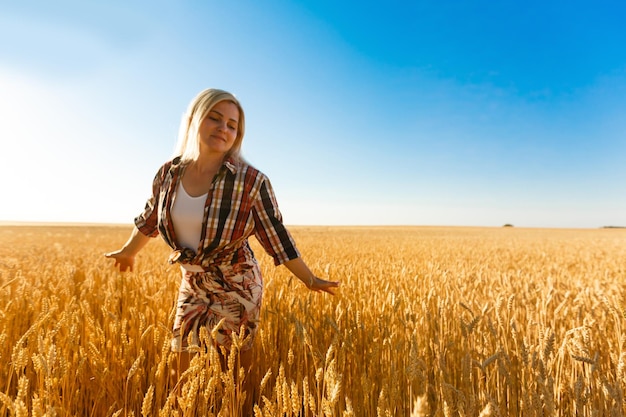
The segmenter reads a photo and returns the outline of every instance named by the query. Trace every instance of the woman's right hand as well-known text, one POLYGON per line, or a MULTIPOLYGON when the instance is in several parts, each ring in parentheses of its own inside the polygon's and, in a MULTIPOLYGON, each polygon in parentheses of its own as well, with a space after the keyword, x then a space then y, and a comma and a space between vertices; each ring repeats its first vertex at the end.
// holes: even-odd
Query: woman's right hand
POLYGON ((105 256, 115 260, 114 266, 119 268, 121 272, 132 271, 134 265, 135 255, 147 244, 150 239, 150 237, 144 235, 135 227, 134 227, 130 237, 122 249, 112 252, 106 253, 105 256))
POLYGON ((105 254, 105 257, 110 258, 115 260, 114 267, 118 267, 121 272, 131 271, 132 272, 134 264, 135 257, 127 254, 122 250, 111 252, 105 254))

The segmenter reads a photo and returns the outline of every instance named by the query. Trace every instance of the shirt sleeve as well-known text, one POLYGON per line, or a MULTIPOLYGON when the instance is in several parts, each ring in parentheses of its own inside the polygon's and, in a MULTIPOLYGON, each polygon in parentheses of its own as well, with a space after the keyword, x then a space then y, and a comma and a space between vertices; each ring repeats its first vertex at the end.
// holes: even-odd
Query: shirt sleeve
POLYGON ((291 235, 282 223, 282 216, 278 208, 274 192, 268 179, 266 177, 262 182, 259 194, 255 201, 253 209, 255 224, 255 235, 267 253, 274 258, 274 265, 279 265, 287 261, 300 257, 300 254, 291 235))
POLYGON ((143 234, 150 237, 155 237, 159 234, 158 227, 158 207, 160 191, 164 176, 165 167, 161 167, 154 178, 152 188, 152 194, 148 199, 142 213, 134 219, 135 227, 143 234))

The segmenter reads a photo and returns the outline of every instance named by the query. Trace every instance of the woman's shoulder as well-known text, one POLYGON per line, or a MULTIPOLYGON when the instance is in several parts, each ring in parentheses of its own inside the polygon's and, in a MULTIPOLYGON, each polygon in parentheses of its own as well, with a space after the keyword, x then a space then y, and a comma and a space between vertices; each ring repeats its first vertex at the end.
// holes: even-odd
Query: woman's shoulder
POLYGON ((184 165, 184 163, 181 156, 177 156, 175 157, 170 159, 165 162, 160 166, 161 170, 167 171, 173 168, 178 168, 184 165))
POLYGON ((244 177, 257 181, 261 182, 267 180, 268 178, 264 173, 254 166, 245 160, 242 159, 235 162, 236 170, 244 177))
POLYGON ((178 156, 168 160, 161 164, 157 171, 156 176, 162 180, 169 174, 173 174, 177 170, 183 165, 182 159, 178 156))

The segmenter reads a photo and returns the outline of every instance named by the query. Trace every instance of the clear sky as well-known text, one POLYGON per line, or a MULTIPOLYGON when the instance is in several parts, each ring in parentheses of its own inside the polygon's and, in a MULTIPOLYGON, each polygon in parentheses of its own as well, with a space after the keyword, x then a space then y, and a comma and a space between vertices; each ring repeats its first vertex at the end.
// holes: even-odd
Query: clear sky
POLYGON ((245 158, 271 178, 287 225, 439 225, 555 227, 626 226, 626 3, 622 1, 368 1, 286 0, 184 1, 16 1, 0 2, 0 168, 3 190, 0 205, 0 220, 131 223, 144 206, 156 169, 172 155, 181 114, 196 93, 209 86, 235 92, 246 110, 247 126, 243 149, 245 158))

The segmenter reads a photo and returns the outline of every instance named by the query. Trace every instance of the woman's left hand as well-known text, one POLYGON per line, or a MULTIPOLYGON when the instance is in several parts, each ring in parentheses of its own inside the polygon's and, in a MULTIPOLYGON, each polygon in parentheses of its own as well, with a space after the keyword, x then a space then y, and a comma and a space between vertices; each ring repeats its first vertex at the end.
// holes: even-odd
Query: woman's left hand
POLYGON ((300 280, 312 291, 320 292, 322 291, 334 295, 334 290, 339 286, 339 282, 335 281, 329 281, 316 277, 300 257, 284 262, 284 265, 300 280))
POLYGON ((329 281, 313 276, 307 286, 310 290, 318 292, 324 291, 334 296, 334 290, 339 287, 339 281, 329 281))

